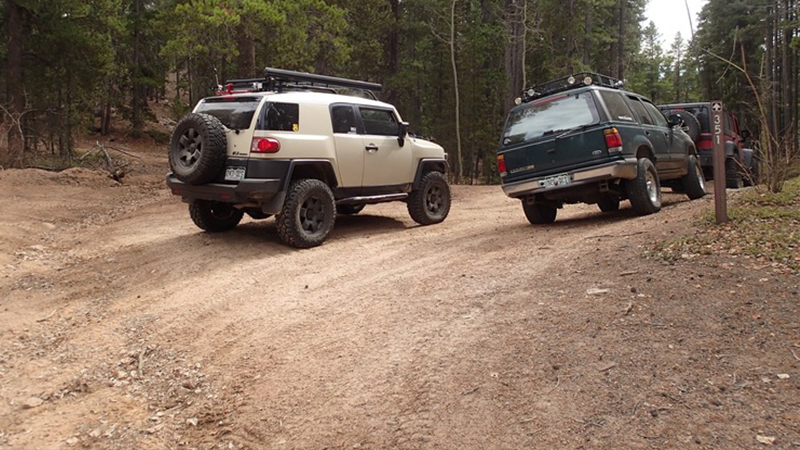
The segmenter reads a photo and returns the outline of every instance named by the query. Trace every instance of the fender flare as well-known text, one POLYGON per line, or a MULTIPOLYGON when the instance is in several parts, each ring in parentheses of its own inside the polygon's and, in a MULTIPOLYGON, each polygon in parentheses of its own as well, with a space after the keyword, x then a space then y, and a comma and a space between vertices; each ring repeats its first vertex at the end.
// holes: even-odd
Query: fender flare
POLYGON ((447 174, 447 163, 445 159, 431 158, 424 158, 419 161, 417 168, 416 173, 412 187, 413 189, 417 189, 420 187, 422 178, 425 174, 431 171, 437 171, 447 174))

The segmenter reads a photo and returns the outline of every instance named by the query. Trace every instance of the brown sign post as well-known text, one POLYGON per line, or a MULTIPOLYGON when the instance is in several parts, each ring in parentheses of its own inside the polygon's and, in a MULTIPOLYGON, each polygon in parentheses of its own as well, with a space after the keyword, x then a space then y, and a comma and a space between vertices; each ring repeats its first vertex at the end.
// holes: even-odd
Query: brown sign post
POLYGON ((715 206, 716 224, 725 224, 728 220, 726 189, 726 164, 724 129, 723 112, 723 103, 720 101, 711 102, 714 146, 713 151, 713 165, 714 187, 715 206))

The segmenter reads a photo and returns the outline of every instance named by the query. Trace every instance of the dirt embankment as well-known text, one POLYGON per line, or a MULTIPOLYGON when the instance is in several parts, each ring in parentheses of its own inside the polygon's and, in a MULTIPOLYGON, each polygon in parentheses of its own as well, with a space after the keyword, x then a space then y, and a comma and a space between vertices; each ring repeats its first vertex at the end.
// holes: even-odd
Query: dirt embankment
POLYGON ((497 187, 456 187, 452 215, 442 226, 415 227, 401 203, 368 207, 360 216, 340 218, 329 241, 320 248, 298 251, 280 245, 272 221, 247 222, 229 234, 202 234, 190 222, 185 206, 167 194, 157 169, 120 185, 96 173, 0 172, 0 448, 635 448, 633 449, 800 447, 800 331, 797 324, 799 279, 750 260, 725 256, 696 258, 672 265, 639 256, 651 243, 681 233, 711 200, 688 202, 678 195, 665 195, 668 205, 661 214, 639 219, 628 209, 606 216, 590 206, 568 207, 552 227, 528 226, 517 202, 504 198, 497 187))

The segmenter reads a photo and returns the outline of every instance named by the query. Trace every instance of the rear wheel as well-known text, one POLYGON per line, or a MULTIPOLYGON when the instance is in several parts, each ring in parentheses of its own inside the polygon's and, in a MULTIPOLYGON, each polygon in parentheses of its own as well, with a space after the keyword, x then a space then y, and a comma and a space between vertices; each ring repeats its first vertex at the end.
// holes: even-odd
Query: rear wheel
POLYGON ((598 206, 602 212, 609 213, 618 211, 620 207, 621 200, 616 197, 612 197, 604 197, 598 202, 598 206))
POLYGON ((422 177, 419 189, 412 191, 408 198, 407 203, 409 214, 414 221, 422 225, 429 225, 441 223, 445 220, 449 213, 451 205, 451 195, 449 183, 443 173, 434 171, 426 174, 422 177))
POLYGON ((688 161, 689 169, 687 175, 682 178, 680 183, 684 191, 690 200, 694 200, 702 198, 707 194, 703 172, 700 163, 694 155, 689 155, 688 161))
POLYGON ((243 211, 237 209, 230 204, 203 200, 195 200, 190 203, 189 207, 190 215, 194 223, 200 228, 209 232, 221 232, 230 230, 234 228, 239 224, 243 217, 243 211))
POLYGON ((726 176, 726 187, 729 189, 740 189, 744 187, 744 181, 742 173, 738 161, 734 158, 727 158, 725 162, 726 176))
POLYGON ((529 204, 525 199, 522 202, 524 212, 529 222, 534 225, 551 224, 555 222, 557 215, 557 208, 553 206, 549 206, 536 204, 529 204))
POLYGON ((278 234, 282 241, 288 245, 299 248, 309 248, 321 245, 325 240, 333 228, 335 221, 335 202, 333 194, 328 186, 320 180, 314 179, 302 179, 292 182, 290 187, 281 213, 276 218, 276 223, 278 234))
POLYGON ((662 207, 662 198, 660 182, 656 169, 651 160, 644 158, 638 160, 637 177, 634 179, 626 181, 627 192, 633 208, 636 213, 640 215, 647 215, 656 213, 660 211, 662 207))
POLYGON ((366 206, 362 204, 360 205, 337 205, 336 208, 337 214, 346 215, 354 215, 360 213, 366 206))

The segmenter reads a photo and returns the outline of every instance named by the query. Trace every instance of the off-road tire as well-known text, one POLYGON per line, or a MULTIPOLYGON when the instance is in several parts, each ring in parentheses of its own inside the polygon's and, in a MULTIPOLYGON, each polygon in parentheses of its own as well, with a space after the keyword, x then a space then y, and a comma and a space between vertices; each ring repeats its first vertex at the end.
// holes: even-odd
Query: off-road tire
POLYGON ((232 204, 203 200, 195 200, 190 203, 189 207, 190 215, 196 226, 208 232, 214 233, 228 231, 233 229, 239 224, 243 217, 244 212, 236 208, 232 204))
POLYGON ((691 201, 702 198, 707 195, 703 170, 698 159, 693 155, 689 155, 688 160, 688 171, 687 175, 680 179, 680 184, 683 191, 691 201))
POLYGON ((700 122, 697 117, 693 114, 687 111, 674 111, 673 114, 677 115, 683 120, 684 124, 683 128, 686 134, 691 138, 693 142, 697 143, 700 137, 702 130, 700 122))
POLYGON ((534 204, 528 204, 526 200, 522 201, 523 210, 527 219, 531 224, 536 225, 553 224, 556 219, 558 210, 555 206, 550 206, 534 204))
POLYGON ((726 187, 729 189, 740 189, 744 187, 744 181, 742 172, 740 169, 739 164, 737 160, 733 158, 726 158, 725 164, 726 180, 726 187))
POLYGON ((444 174, 436 171, 431 171, 423 176, 418 189, 412 191, 407 200, 407 206, 409 214, 414 221, 421 225, 429 225, 441 223, 445 220, 449 213, 451 206, 451 193, 449 184, 444 174))
POLYGON ((359 205, 351 205, 345 204, 343 205, 337 205, 336 208, 337 214, 346 215, 355 215, 359 213, 367 206, 363 204, 359 205))
POLYGON ((334 196, 330 189, 323 181, 315 179, 302 179, 291 182, 283 208, 276 218, 276 225, 279 237, 287 245, 298 248, 311 248, 321 245, 327 238, 334 226, 336 217, 336 209, 334 196))
POLYGON ((634 211, 641 216, 653 214, 659 212, 662 207, 662 199, 661 188, 658 174, 652 161, 646 158, 638 159, 637 172, 637 178, 630 180, 626 180, 627 193, 634 211))
POLYGON ((219 120, 211 115, 193 113, 184 117, 177 125, 173 132, 169 150, 169 164, 174 175, 181 181, 190 185, 201 185, 214 181, 223 169, 227 151, 227 139, 224 126, 219 120))
POLYGON ((607 196, 602 198, 598 203, 598 206, 601 211, 605 213, 610 213, 615 212, 619 210, 621 201, 618 197, 607 196))

